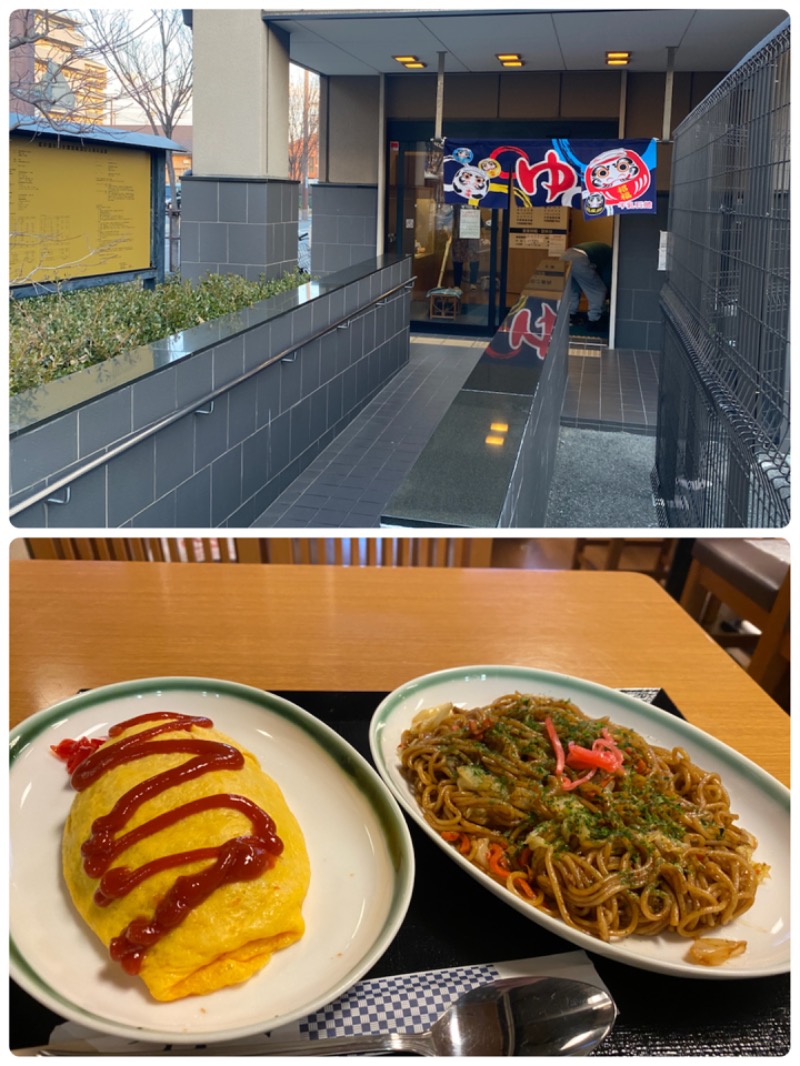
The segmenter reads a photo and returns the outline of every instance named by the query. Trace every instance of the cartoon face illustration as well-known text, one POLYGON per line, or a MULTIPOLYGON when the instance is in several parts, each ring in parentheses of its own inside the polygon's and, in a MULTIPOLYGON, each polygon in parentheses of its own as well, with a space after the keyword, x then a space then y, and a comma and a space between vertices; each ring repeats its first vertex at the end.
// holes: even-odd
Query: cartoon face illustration
POLYGON ((626 154, 618 154, 615 149, 594 159, 590 165, 590 177, 595 187, 599 189, 614 187, 636 176, 639 172, 639 166, 626 154))
POLYGON ((478 167, 485 172, 490 179, 496 177, 501 171, 501 165, 497 160, 490 157, 487 157, 479 162, 478 167))
POLYGON ((650 172, 639 155, 632 150, 615 148, 603 153, 592 160, 587 167, 585 173, 585 184, 590 193, 605 192, 605 203, 617 203, 621 201, 634 199, 648 188, 650 181, 650 172))
POLYGON ((600 192, 591 193, 583 199, 583 204, 584 211, 586 215, 597 215, 604 214, 606 207, 604 194, 600 192))
POLYGON ((467 165, 471 163, 473 157, 473 153, 469 148, 463 147, 459 147, 453 153, 453 158, 460 163, 467 165))
POLYGON ((467 199, 481 199, 489 192, 489 177, 477 167, 469 166, 464 166, 456 172, 452 180, 452 187, 455 192, 467 199))

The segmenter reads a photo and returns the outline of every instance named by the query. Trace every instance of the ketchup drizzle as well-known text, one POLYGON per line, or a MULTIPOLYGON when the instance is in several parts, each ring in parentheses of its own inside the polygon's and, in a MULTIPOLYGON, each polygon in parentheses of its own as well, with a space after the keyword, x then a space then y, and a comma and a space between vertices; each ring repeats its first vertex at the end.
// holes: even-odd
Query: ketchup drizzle
POLYGON ((198 798, 159 815, 125 833, 118 835, 138 807, 147 800, 185 781, 215 770, 241 769, 245 762, 241 751, 228 744, 199 738, 155 739, 159 734, 179 729, 210 728, 213 724, 209 718, 168 712, 150 712, 111 726, 109 736, 117 736, 131 726, 155 720, 160 723, 95 751, 84 758, 71 774, 71 784, 80 792, 112 768, 153 754, 182 752, 192 756, 182 764, 147 778, 122 795, 109 813, 94 820, 89 838, 80 846, 86 875, 100 880, 93 899, 98 906, 107 906, 159 871, 207 859, 215 860, 197 873, 178 876, 149 917, 138 916, 110 942, 110 954, 129 974, 139 974, 146 950, 183 921, 188 914, 223 884, 254 879, 272 867, 284 848, 271 816, 246 797, 225 793, 198 798), (253 831, 218 845, 162 856, 132 870, 124 865, 112 867, 114 860, 130 846, 191 815, 215 808, 234 808, 248 817, 253 831))

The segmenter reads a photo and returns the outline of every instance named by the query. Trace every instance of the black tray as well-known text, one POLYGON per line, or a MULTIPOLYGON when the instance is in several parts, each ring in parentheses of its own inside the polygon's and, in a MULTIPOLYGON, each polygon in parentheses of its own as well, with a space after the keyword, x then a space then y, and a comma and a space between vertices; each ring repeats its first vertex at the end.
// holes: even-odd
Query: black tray
MULTIPOLYGON (((611 1056, 655 1055, 678 1056, 779 1056, 788 1054, 790 1043, 790 975, 731 981, 677 978, 633 968, 592 953, 591 960, 616 1001, 620 1014, 613 1032, 593 1054, 611 1056)), ((416 857, 416 879, 408 914, 395 940, 365 978, 372 978, 454 966, 496 962, 575 950, 573 945, 534 924, 468 877, 454 877, 452 861, 415 824, 410 826, 416 857)), ((331 693, 284 691, 277 693, 325 721, 371 762, 368 740, 369 720, 386 692, 343 692, 331 693)), ((10 996, 10 1048, 47 1044, 53 1027, 63 1021, 12 982, 10 996)), ((683 718, 663 689, 624 690, 683 718)))

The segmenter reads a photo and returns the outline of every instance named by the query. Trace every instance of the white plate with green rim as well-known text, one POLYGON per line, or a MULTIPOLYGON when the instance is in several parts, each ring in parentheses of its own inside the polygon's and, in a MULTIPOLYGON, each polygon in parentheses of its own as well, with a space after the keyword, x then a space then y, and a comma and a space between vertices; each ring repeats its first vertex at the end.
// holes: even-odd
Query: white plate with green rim
POLYGON ((67 700, 30 717, 12 732, 10 741, 11 931, 10 975, 26 991, 57 1014, 103 1032, 146 1041, 197 1044, 263 1032, 308 1015, 340 996, 366 973, 391 943, 405 917, 413 885, 414 859, 408 827, 400 809, 370 764, 326 724, 279 696, 231 682, 188 677, 144 679, 100 688, 67 700), (311 863, 311 882, 304 906, 306 933, 299 942, 275 954, 266 967, 246 982, 206 995, 165 1003, 155 1001, 138 978, 126 975, 75 911, 61 875, 61 833, 74 794, 64 765, 49 749, 64 738, 104 737, 112 724, 146 712, 162 709, 209 716, 217 727, 253 753, 282 790, 304 833, 311 863))
POLYGON ((507 904, 555 934, 589 951, 639 968, 684 977, 721 980, 767 976, 787 972, 790 965, 790 827, 788 790, 754 763, 687 722, 635 698, 597 684, 566 675, 503 665, 479 665, 448 669, 413 679, 384 698, 374 713, 370 728, 370 746, 377 769, 406 812, 454 862, 507 904), (698 766, 719 773, 741 825, 755 835, 759 843, 753 859, 768 864, 772 874, 760 886, 753 907, 718 932, 719 937, 748 941, 745 953, 718 966, 701 966, 685 960, 690 941, 677 935, 634 936, 608 944, 530 906, 459 854, 426 821, 401 770, 398 749, 402 735, 420 710, 450 702, 462 708, 480 707, 501 696, 516 692, 570 699, 591 718, 607 717, 615 723, 635 730, 656 746, 683 748, 698 766))

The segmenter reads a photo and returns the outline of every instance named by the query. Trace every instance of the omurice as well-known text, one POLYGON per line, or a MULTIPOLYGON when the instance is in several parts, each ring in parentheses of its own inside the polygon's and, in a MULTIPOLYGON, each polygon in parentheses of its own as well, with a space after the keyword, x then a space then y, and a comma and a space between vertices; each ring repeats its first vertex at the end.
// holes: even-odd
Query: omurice
POLYGON ((155 711, 113 725, 105 742, 70 742, 53 750, 66 761, 75 793, 62 838, 63 876, 77 911, 127 973, 138 974, 156 1001, 168 1001, 211 992, 247 980, 268 962, 274 953, 295 943, 304 933, 303 905, 310 878, 310 865, 302 831, 276 783, 261 768, 253 755, 216 729, 207 717, 155 711))

